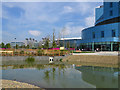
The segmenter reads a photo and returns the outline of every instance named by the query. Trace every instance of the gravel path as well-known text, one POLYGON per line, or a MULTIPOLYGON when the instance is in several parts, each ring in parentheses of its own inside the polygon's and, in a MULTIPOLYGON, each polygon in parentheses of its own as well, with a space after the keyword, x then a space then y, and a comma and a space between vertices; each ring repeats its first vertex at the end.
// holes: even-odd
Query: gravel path
MULTIPOLYGON (((2 80, 2 88, 41 88, 36 86, 30 84, 21 82, 9 80, 2 80)), ((1 83, 1 79, 0 81, 1 83)), ((1 88, 1 84, 0 86, 1 88)))

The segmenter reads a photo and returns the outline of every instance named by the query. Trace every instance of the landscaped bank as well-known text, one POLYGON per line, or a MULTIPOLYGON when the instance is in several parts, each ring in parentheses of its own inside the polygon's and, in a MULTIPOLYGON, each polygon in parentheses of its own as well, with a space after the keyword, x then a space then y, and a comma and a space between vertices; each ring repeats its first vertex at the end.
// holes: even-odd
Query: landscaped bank
POLYGON ((69 56, 64 58, 63 61, 66 62, 70 63, 71 64, 77 64, 75 65, 79 64, 78 65, 82 64, 83 65, 98 66, 103 66, 114 67, 118 67, 120 63, 119 62, 119 56, 109 56, 95 55, 71 55, 69 56))
MULTIPOLYGON (((8 80, 2 80, 2 88, 39 88, 41 87, 36 86, 26 83, 16 81, 8 80)), ((0 81, 1 81, 1 80, 0 79, 0 81)))

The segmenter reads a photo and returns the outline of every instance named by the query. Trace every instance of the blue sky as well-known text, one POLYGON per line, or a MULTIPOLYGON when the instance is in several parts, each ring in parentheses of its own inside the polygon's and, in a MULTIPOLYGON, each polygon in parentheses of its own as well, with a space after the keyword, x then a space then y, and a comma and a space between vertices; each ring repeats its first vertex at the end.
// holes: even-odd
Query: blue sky
POLYGON ((81 32, 84 28, 89 27, 94 25, 94 20, 95 14, 94 9, 98 6, 102 5, 102 2, 3 2, 2 5, 2 38, 4 43, 14 41, 15 36, 17 39, 17 41, 22 41, 26 39, 24 38, 34 38, 40 41, 42 37, 48 36, 52 37, 53 29, 55 29, 55 32, 56 38, 61 37, 79 37, 81 36, 81 32))

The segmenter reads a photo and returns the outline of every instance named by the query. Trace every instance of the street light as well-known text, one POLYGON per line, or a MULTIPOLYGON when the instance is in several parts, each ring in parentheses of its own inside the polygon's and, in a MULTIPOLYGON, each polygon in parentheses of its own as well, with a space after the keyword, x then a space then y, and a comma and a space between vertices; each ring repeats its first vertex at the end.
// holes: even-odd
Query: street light
POLYGON ((16 38, 14 38, 15 40, 15 53, 16 51, 16 38))

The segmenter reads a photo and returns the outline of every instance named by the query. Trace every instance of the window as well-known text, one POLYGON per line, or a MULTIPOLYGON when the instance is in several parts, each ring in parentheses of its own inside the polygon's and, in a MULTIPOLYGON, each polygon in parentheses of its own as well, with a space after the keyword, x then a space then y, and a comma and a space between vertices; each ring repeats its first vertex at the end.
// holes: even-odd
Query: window
POLYGON ((103 39, 104 35, 104 31, 101 31, 101 36, 103 39))
POLYGON ((95 38, 95 32, 93 32, 93 38, 95 38))
POLYGON ((113 11, 111 9, 110 14, 110 16, 113 16, 113 11))
POLYGON ((113 5, 113 2, 110 2, 110 6, 112 9, 113 5))
POLYGON ((112 37, 115 37, 116 35, 115 30, 112 30, 112 37))

